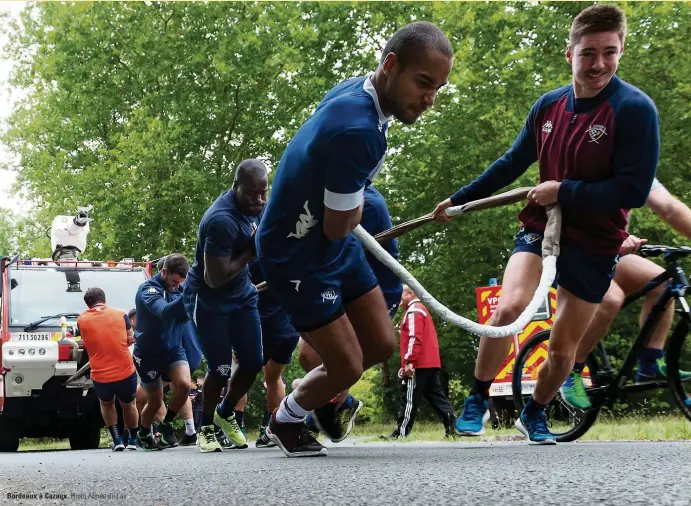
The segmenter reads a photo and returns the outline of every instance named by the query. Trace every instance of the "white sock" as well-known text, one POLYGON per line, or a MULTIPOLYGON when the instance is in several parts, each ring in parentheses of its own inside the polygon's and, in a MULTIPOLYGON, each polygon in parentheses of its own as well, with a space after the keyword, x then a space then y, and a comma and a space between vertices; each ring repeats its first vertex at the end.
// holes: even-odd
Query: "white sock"
POLYGON ((296 423, 304 421, 309 411, 304 409, 295 401, 293 393, 283 399, 276 414, 277 421, 280 423, 296 423))
POLYGON ((185 434, 189 436, 193 436, 196 432, 193 418, 188 419, 184 420, 185 430, 185 434))

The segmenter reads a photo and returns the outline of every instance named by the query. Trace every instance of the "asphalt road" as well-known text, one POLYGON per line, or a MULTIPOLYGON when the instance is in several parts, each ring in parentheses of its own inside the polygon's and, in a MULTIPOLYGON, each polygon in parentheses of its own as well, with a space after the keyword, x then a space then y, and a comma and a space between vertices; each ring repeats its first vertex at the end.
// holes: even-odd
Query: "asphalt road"
POLYGON ((244 505, 301 504, 401 504, 525 505, 654 504, 691 505, 691 443, 652 443, 638 442, 561 444, 550 447, 534 447, 522 442, 487 443, 364 443, 347 441, 330 447, 328 457, 288 459, 277 449, 248 449, 201 455, 196 448, 180 448, 158 452, 61 451, 0 454, 0 504, 102 504, 117 505, 240 504, 244 505), (8 494, 42 495, 34 499, 12 499, 8 494))

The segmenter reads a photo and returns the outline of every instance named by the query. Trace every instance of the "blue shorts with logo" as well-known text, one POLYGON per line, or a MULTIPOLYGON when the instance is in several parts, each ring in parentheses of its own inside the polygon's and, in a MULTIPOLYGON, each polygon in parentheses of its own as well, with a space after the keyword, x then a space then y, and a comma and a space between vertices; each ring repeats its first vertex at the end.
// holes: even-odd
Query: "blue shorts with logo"
POLYGON ((143 388, 147 390, 154 390, 162 387, 163 377, 169 378, 169 372, 174 368, 182 366, 189 367, 184 349, 182 345, 173 350, 164 351, 157 353, 143 353, 135 347, 133 354, 133 360, 143 388))
POLYGON ((187 292, 183 295, 186 311, 196 326, 199 343, 202 352, 207 361, 209 372, 219 375, 224 379, 229 379, 233 362, 233 350, 236 355, 238 366, 244 369, 260 371, 263 365, 262 341, 260 320, 257 305, 257 296, 255 291, 254 297, 242 302, 238 302, 235 306, 227 305, 224 311, 218 311, 218 302, 205 303, 205 296, 187 292))
POLYGON ((282 308, 289 314, 293 326, 300 332, 308 332, 324 327, 345 314, 345 306, 370 291, 379 284, 365 257, 362 245, 356 239, 346 245, 346 250, 337 259, 318 270, 306 270, 301 272, 295 269, 273 264, 263 257, 259 258, 262 270, 273 293, 279 301, 282 308))
POLYGON ((261 324, 263 351, 263 362, 265 366, 269 360, 285 365, 291 362, 293 352, 297 346, 299 339, 299 335, 295 328, 292 326, 289 315, 284 311, 280 309, 269 315, 261 317, 261 324))
MULTIPOLYGON (((604 296, 610 286, 618 259, 618 255, 601 255, 589 253, 575 247, 561 244, 560 254, 557 260, 557 281, 559 285, 584 301, 592 303, 601 303, 604 296)), ((527 252, 542 256, 542 244, 543 234, 527 231, 522 227, 515 239, 515 247, 512 253, 527 252)))
POLYGON ((114 382, 102 383, 96 381, 92 381, 95 394, 101 401, 108 402, 113 401, 116 396, 120 402, 127 403, 134 401, 137 388, 137 372, 122 380, 114 382))

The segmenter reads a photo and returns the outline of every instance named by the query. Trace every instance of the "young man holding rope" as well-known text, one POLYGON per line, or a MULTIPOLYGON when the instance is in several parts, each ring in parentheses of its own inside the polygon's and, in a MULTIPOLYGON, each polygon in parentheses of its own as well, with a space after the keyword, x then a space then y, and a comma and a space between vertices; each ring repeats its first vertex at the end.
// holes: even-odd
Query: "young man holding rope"
POLYGON ((360 222, 365 184, 374 180, 382 165, 387 147, 386 135, 392 115, 407 125, 414 123, 427 108, 433 105, 437 91, 446 83, 453 63, 453 50, 447 37, 434 24, 418 22, 403 27, 386 43, 377 72, 340 83, 330 91, 291 141, 281 159, 272 188, 272 195, 257 235, 258 258, 267 280, 295 327, 320 356, 324 364, 309 372, 295 391, 285 398, 270 420, 267 435, 290 457, 326 455, 326 449, 313 438, 303 422, 308 413, 324 405, 358 380, 365 369, 388 358, 395 349, 395 337, 384 298, 373 273, 366 261, 362 245, 351 233, 360 222))
MULTIPOLYGON (((546 222, 545 206, 560 204, 563 212, 562 245, 557 265, 559 270, 558 311, 551 336, 548 357, 540 372, 535 390, 515 425, 534 443, 553 444, 557 441, 548 429, 544 408, 554 396, 572 369, 578 344, 609 287, 620 248, 626 236, 628 210, 645 205, 656 170, 659 152, 659 120, 653 101, 639 90, 615 76, 626 34, 626 17, 617 6, 598 4, 582 11, 573 21, 566 57, 572 68, 573 83, 543 95, 532 108, 524 126, 512 147, 477 179, 438 205, 434 212, 438 220, 445 221, 447 208, 490 195, 514 181, 537 160, 540 166, 540 184, 528 193, 529 203, 519 216, 523 226, 516 237, 516 246, 505 270, 499 304, 490 321, 491 325, 500 326, 514 321, 527 305, 536 289, 541 270, 541 244, 546 222)), ((488 407, 489 388, 511 345, 511 338, 492 339, 482 336, 471 393, 456 424, 459 435, 480 435, 489 416, 488 407)))
MULTIPOLYGON (((622 257, 618 262, 612 283, 599 308, 589 325, 577 349, 574 367, 561 389, 562 396, 567 403, 581 409, 588 409, 591 404, 583 383, 582 372, 588 355, 605 335, 622 307, 624 299, 666 270, 654 262, 634 254, 646 241, 631 235, 624 242, 621 252, 622 257)), ((674 302, 672 301, 652 335, 647 346, 641 350, 636 378, 637 383, 666 378, 666 366, 663 349, 672 324, 674 313, 674 302)), ((656 178, 646 203, 650 209, 675 230, 691 240, 691 209, 673 196, 667 190, 656 178)), ((665 284, 646 294, 640 317, 641 325, 645 322, 653 306, 665 288, 665 284)), ((681 379, 686 380, 691 379, 691 372, 680 371, 681 379)))
MULTIPOLYGON (((351 432, 357 415, 363 406, 361 401, 345 391, 330 402, 317 410, 321 430, 334 442, 339 442, 345 439, 351 432)), ((373 184, 368 184, 364 192, 364 203, 360 225, 372 236, 392 228, 391 219, 385 199, 373 184)), ((372 269, 381 289, 392 321, 395 316, 401 303, 403 284, 396 274, 374 257, 371 252, 365 250, 365 256, 368 264, 372 269)), ((299 351, 299 361, 304 370, 308 372, 322 364, 321 359, 314 349, 305 341, 301 339, 299 351)), ((382 247, 395 259, 399 259, 398 241, 393 239, 383 243, 382 247)), ((310 427, 314 417, 308 417, 307 422, 310 427)), ((314 431, 320 430, 314 426, 314 431)))
POLYGON ((268 173, 264 163, 257 159, 247 159, 238 165, 232 187, 216 199, 205 213, 200 222, 194 262, 188 277, 184 294, 185 308, 197 327, 199 343, 209 366, 202 390, 202 426, 196 442, 201 452, 223 451, 215 433, 219 427, 228 439, 239 448, 247 448, 246 438, 237 422, 234 409, 239 400, 248 392, 262 368, 262 350, 260 318, 257 306, 258 291, 249 279, 248 263, 255 257, 254 238, 265 204, 268 188, 268 173), (222 389, 230 379, 224 399, 218 404, 222 389), (233 367, 233 351, 237 358, 237 366, 233 367))

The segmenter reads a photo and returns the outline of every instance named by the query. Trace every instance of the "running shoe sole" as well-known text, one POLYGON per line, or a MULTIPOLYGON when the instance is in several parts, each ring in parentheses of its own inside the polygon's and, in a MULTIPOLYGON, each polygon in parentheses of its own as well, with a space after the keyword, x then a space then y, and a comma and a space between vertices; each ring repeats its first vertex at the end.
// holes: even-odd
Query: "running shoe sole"
POLYGON ((454 431, 457 435, 462 436, 479 436, 485 434, 485 426, 487 422, 488 422, 490 418, 490 413, 488 409, 483 416, 482 421, 482 427, 480 431, 459 431, 454 424, 454 431))
POLYGON ((530 439, 528 430, 525 427, 519 417, 515 422, 516 427, 528 440, 530 445, 556 445, 556 439, 548 439, 541 441, 534 441, 530 439))
POLYGON ((266 433, 267 437, 279 447, 287 457, 291 458, 306 457, 310 457, 327 456, 328 452, 327 448, 323 447, 318 451, 304 452, 288 452, 280 440, 277 436, 270 432, 269 428, 267 426, 266 433))
POLYGON ((331 441, 335 443, 341 442, 347 438, 353 429, 355 420, 358 414, 363 407, 363 403, 360 401, 358 401, 358 405, 354 412, 351 416, 343 436, 338 439, 332 439, 331 441))

